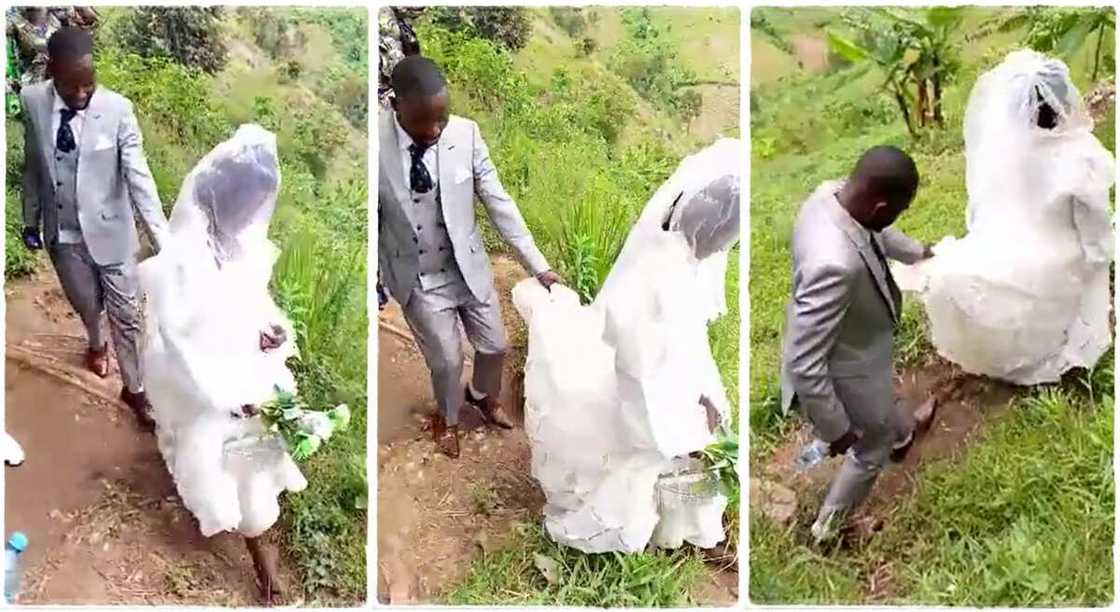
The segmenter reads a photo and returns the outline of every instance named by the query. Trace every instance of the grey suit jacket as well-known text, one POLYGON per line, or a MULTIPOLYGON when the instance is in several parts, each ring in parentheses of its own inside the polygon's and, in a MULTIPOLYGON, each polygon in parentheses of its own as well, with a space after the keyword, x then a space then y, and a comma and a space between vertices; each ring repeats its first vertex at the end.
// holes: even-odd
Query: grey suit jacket
MULTIPOLYGON (((142 136, 130 101, 106 88, 98 87, 90 100, 80 138, 77 185, 78 213, 84 239, 93 259, 104 266, 134 259, 139 249, 134 210, 157 250, 168 230, 168 222, 142 148, 142 136)), ((52 131, 54 99, 53 81, 46 81, 23 88, 21 94, 25 120, 25 167, 23 179, 23 219, 26 227, 42 228, 47 247, 54 246, 58 239, 58 213, 55 203, 55 169, 52 158, 56 136, 52 131)))
POLYGON ((901 305, 893 302, 884 270, 868 241, 878 239, 886 257, 910 264, 923 258, 924 246, 891 227, 874 237, 844 210, 834 195, 843 183, 830 181, 821 186, 803 205, 794 227, 792 239, 792 297, 787 307, 781 371, 783 411, 788 409, 796 396, 803 414, 812 422, 820 439, 833 442, 854 425, 859 429, 886 425, 893 404, 891 385, 893 373, 893 333, 901 305))
MULTIPOLYGON (((475 198, 482 202, 494 226, 520 263, 532 275, 549 270, 548 263, 537 247, 515 203, 502 185, 476 122, 452 115, 438 142, 440 188, 444 221, 451 240, 455 259, 470 291, 479 301, 487 301, 494 290, 489 258, 483 246, 482 235, 475 216, 475 198)), ((382 280, 398 303, 405 305, 419 279, 418 239, 411 211, 410 188, 405 179, 395 116, 392 111, 382 111, 379 117, 378 253, 382 280)))

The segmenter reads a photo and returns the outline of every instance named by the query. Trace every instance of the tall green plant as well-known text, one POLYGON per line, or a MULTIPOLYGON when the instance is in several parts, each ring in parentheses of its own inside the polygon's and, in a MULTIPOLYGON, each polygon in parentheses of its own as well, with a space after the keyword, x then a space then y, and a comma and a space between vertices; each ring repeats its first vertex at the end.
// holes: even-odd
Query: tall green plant
POLYGON ((1113 36, 1115 31, 1115 11, 1113 7, 1085 7, 1072 9, 1048 7, 1027 7, 1000 19, 997 28, 1002 33, 1026 28, 1028 46, 1042 53, 1054 53, 1068 61, 1087 44, 1093 41, 1094 47, 1091 80, 1097 79, 1101 69, 1105 42, 1113 36))

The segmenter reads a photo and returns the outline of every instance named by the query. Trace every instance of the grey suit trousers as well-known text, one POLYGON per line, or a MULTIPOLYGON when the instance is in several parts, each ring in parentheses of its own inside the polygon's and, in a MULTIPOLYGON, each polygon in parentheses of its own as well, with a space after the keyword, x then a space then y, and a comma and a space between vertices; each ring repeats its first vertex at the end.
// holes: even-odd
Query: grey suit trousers
POLYGON ((139 360, 139 339, 141 328, 136 267, 133 262, 105 265, 95 263, 85 244, 65 244, 57 243, 47 249, 66 297, 86 327, 90 348, 99 349, 105 347, 102 314, 106 313, 123 383, 132 392, 142 391, 142 378, 139 360))
POLYGON ((436 402, 448 425, 457 425, 464 396, 462 380, 464 358, 461 328, 475 350, 474 370, 472 374, 472 387, 485 395, 497 396, 501 388, 502 370, 507 343, 497 292, 493 290, 485 302, 475 299, 464 283, 453 284, 429 290, 414 288, 402 311, 429 368, 436 402))

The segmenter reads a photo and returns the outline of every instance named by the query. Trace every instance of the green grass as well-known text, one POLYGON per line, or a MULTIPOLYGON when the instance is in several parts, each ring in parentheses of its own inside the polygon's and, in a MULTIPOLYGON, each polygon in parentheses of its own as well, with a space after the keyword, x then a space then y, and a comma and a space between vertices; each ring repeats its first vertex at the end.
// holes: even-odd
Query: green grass
MULTIPOLYGON (((704 144, 688 138, 667 138, 653 126, 676 126, 675 120, 657 109, 662 101, 647 99, 609 66, 615 40, 602 37, 607 30, 625 37, 624 27, 613 28, 611 18, 618 10, 598 8, 588 32, 599 39, 599 49, 589 56, 579 56, 572 40, 547 11, 534 11, 534 35, 520 52, 512 55, 483 40, 466 38, 422 23, 418 32, 426 54, 447 69, 455 113, 478 121, 504 183, 519 206, 541 249, 564 279, 588 301, 596 294, 642 207, 683 156, 704 144)), ((586 555, 554 545, 537 527, 517 528, 500 550, 474 559, 464 579, 446 590, 446 604, 523 604, 629 606, 690 604, 689 592, 704 563, 694 552, 653 552, 637 555, 586 555), (533 553, 550 556, 564 567, 559 584, 549 584, 534 566, 533 553)), ((728 314, 710 328, 712 349, 731 398, 737 399, 739 350, 738 250, 734 251, 728 273, 728 314)), ((711 29, 715 41, 728 29, 728 11, 713 11, 714 27, 703 17, 694 17, 690 27, 711 29)), ((505 248, 487 222, 483 221, 486 246, 493 253, 505 248)), ((732 537, 738 532, 737 490, 726 518, 732 537)), ((487 508, 486 490, 478 489, 471 498, 477 512, 487 508)), ((650 13, 665 26, 664 15, 659 8, 650 13)))
POLYGON ((446 603, 450 605, 523 605, 618 607, 683 607, 692 604, 688 594, 693 582, 703 570, 702 563, 696 556, 682 552, 672 553, 643 553, 628 555, 613 553, 589 555, 552 543, 539 526, 520 524, 515 526, 509 540, 500 552, 484 555, 472 564, 470 574, 449 593, 446 603), (542 565, 548 567, 554 561, 559 572, 552 583, 548 580, 538 564, 538 555, 546 558, 542 565))
MULTIPOLYGON (((880 596, 891 602, 954 605, 1098 605, 1112 600, 1111 359, 1093 374, 1095 394, 1086 396, 1079 381, 1023 394, 1004 418, 981 426, 982 435, 958 458, 923 467, 914 493, 900 500, 885 529, 867 548, 843 552, 821 551, 804 546, 806 524, 785 531, 761 516, 751 516, 751 599, 758 603, 862 603, 870 597, 870 576, 882 577, 881 565, 891 562, 890 579, 880 596)), ((979 38, 963 48, 964 67, 945 95, 946 129, 911 141, 891 101, 880 92, 881 73, 859 66, 834 68, 822 74, 807 74, 776 55, 753 67, 770 72, 752 76, 752 117, 750 425, 752 469, 756 469, 800 422, 778 415, 778 372, 784 307, 790 291, 789 237, 799 205, 824 180, 843 177, 865 149, 876 144, 894 144, 908 151, 918 164, 922 182, 915 202, 898 225, 913 237, 929 242, 949 234, 962 236, 966 197, 961 123, 968 93, 977 76, 1019 45, 1022 34, 1010 33, 979 38)), ((895 340, 899 366, 917 365, 931 356, 922 307, 911 299, 895 340)), ((756 9, 781 36, 812 34, 822 25, 836 26, 836 10, 756 9)), ((1084 51, 1069 62, 1078 88, 1088 90, 1088 59, 1084 51)), ((1102 143, 1113 149, 1112 114, 1094 131, 1102 143)), ((991 9, 970 9, 965 32, 994 15, 991 9)), ((773 54, 783 53, 774 43, 766 42, 773 54)))
MULTIPOLYGON (((258 122, 277 133, 283 183, 270 233, 282 252, 272 279, 273 295, 295 324, 300 357, 291 363, 303 398, 316 409, 347 402, 354 417, 348 430, 335 436, 319 453, 300 466, 310 484, 304 492, 283 496, 281 520, 274 529, 299 580, 291 593, 311 603, 356 604, 366 596, 366 522, 368 487, 365 471, 367 408, 366 386, 368 321, 366 315, 367 206, 365 130, 353 130, 346 113, 360 112, 353 101, 334 98, 332 86, 358 79, 364 104, 366 76, 365 9, 273 11, 294 27, 326 32, 336 48, 325 56, 301 58, 320 69, 303 80, 285 79, 266 52, 256 47, 252 34, 264 12, 227 11, 223 31, 251 54, 257 66, 234 54, 224 71, 210 77, 171 62, 138 57, 122 47, 114 29, 129 8, 108 8, 95 46, 99 82, 133 101, 144 136, 145 150, 166 210, 171 210, 183 178, 197 160, 245 122, 258 122)), ((23 165, 20 123, 8 119, 7 278, 19 278, 34 270, 37 264, 18 243, 20 183, 23 165)))

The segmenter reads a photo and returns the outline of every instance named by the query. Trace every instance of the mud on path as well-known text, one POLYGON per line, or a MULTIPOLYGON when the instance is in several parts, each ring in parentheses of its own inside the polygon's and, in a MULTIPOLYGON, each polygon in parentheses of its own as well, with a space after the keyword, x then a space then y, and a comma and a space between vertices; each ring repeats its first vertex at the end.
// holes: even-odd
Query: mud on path
MULTIPOLYGON (((856 512, 855 521, 867 524, 881 524, 890 521, 902 498, 913 490, 923 465, 931 461, 956 457, 971 445, 984 424, 1004 412, 1015 394, 1014 388, 1009 385, 965 374, 943 362, 938 361, 926 367, 904 372, 895 379, 895 397, 913 409, 931 395, 939 398, 939 407, 929 431, 918 439, 902 463, 888 465, 878 479, 869 498, 856 512)), ((754 508, 780 524, 793 524, 800 533, 807 534, 829 483, 843 462, 843 457, 831 458, 805 473, 794 469, 794 461, 803 446, 812 440, 811 429, 804 427, 772 453, 763 465, 752 471, 751 498, 754 508)), ((859 545, 859 541, 849 541, 848 545, 859 545)))
MULTIPOLYGON (((258 600, 253 566, 240 536, 226 534, 208 539, 200 535, 192 515, 182 507, 151 434, 140 433, 128 408, 116 399, 121 387, 114 360, 112 375, 103 381, 84 369, 85 330, 63 296, 53 272, 47 268, 30 279, 7 283, 5 428, 24 448, 27 460, 19 467, 5 469, 5 534, 18 530, 27 533, 30 543, 24 562, 25 574, 20 604, 256 605, 258 600)), ((289 590, 297 583, 284 571, 289 590)))
MULTIPOLYGON (((524 362, 525 327, 513 306, 509 291, 527 275, 512 258, 494 255, 492 264, 511 348, 503 381, 503 404, 518 426, 508 431, 484 429, 475 410, 465 406, 459 422, 463 433, 460 459, 451 460, 436 451, 424 424, 428 415, 436 411, 425 363, 412 339, 398 305, 392 301, 379 316, 378 419, 378 555, 377 594, 382 604, 442 603, 449 589, 464 577, 472 560, 480 554, 500 550, 517 524, 539 521, 545 497, 531 475, 529 442, 522 428, 523 410, 520 372, 524 362)), ((707 605, 732 605, 737 600, 737 573, 710 569, 691 596, 707 605)), ((471 361, 470 344, 463 340, 468 354, 465 376, 469 376, 471 361)))

